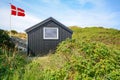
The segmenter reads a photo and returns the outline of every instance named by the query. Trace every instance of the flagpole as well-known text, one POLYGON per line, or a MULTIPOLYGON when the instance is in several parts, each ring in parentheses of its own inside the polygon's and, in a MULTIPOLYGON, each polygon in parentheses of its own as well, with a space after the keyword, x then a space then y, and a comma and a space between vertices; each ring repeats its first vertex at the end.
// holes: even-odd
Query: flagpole
POLYGON ((11 33, 11 13, 10 16, 10 38, 12 36, 11 33))
MULTIPOLYGON (((11 22, 12 22, 11 19, 11 13, 10 14, 10 39, 12 35, 11 32, 11 25, 12 27, 11 22)), ((11 7, 11 2, 10 5, 11 7)), ((10 11, 11 12, 11 9, 10 11)))

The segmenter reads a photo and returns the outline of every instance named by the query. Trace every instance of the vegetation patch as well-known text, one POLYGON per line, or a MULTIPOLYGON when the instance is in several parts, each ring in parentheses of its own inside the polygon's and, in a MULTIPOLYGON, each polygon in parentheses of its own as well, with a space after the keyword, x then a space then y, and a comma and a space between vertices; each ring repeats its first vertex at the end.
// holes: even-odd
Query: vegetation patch
POLYGON ((13 52, 10 56, 8 53, 10 52, 3 50, 5 49, 0 48, 0 53, 2 53, 0 56, 0 66, 0 79, 9 80, 120 80, 120 44, 120 32, 119 30, 111 29, 105 29, 101 27, 99 28, 94 27, 90 28, 79 28, 74 26, 70 28, 74 31, 72 39, 67 39, 59 44, 54 54, 51 54, 44 57, 37 57, 33 59, 32 60, 32 61, 28 63, 28 59, 26 59, 26 57, 13 52))

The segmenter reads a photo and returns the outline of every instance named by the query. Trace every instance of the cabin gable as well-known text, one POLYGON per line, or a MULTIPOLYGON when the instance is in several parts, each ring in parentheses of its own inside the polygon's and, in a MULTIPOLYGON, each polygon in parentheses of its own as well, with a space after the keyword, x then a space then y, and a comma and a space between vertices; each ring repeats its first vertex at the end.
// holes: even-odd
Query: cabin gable
POLYGON ((55 21, 51 19, 51 20, 48 21, 43 24, 38 26, 39 27, 34 28, 28 32, 27 31, 28 37, 28 54, 37 55, 44 55, 48 53, 50 51, 52 51, 56 49, 56 47, 59 43, 67 38, 71 38, 72 34, 69 30, 69 33, 68 30, 63 28, 62 26, 61 28, 61 24, 55 22, 55 21), (44 39, 44 28, 48 28, 49 30, 49 28, 56 29, 57 30, 58 28, 58 39, 44 39))

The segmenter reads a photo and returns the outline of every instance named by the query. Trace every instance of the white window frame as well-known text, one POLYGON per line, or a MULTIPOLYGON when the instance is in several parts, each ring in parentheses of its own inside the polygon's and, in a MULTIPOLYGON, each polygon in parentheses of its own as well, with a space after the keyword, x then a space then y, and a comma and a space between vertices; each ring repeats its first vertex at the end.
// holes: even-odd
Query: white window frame
POLYGON ((44 27, 43 30, 43 39, 59 39, 59 33, 58 28, 54 27, 44 27), (45 29, 56 29, 57 31, 57 37, 53 38, 53 37, 46 38, 45 35, 45 29))

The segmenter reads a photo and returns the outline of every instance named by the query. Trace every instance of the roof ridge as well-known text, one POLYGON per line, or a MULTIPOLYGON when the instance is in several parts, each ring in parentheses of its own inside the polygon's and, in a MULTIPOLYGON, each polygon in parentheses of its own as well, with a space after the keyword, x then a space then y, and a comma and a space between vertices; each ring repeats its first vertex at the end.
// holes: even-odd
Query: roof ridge
POLYGON ((25 30, 27 32, 28 32, 34 29, 47 22, 51 20, 55 22, 57 24, 61 26, 63 27, 61 28, 63 28, 70 32, 71 34, 72 32, 72 30, 71 30, 67 27, 52 17, 50 17, 46 19, 31 27, 25 30))

